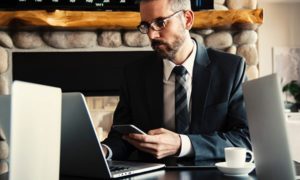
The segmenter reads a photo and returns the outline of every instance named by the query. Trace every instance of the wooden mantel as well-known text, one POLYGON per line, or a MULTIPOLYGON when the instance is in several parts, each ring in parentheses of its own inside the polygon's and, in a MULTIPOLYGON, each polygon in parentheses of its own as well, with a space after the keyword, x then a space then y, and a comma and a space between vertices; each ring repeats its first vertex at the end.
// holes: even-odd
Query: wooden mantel
MULTIPOLYGON (((93 11, 70 11, 56 10, 52 12, 48 12, 43 10, 37 10, 33 11, 0 11, 0 27, 9 27, 15 25, 45 27, 70 28, 90 28, 113 29, 135 29, 140 21, 140 16, 138 12, 115 12, 93 11)), ((200 29, 207 28, 246 23, 255 24, 262 24, 263 20, 263 9, 255 9, 253 10, 217 10, 199 11, 195 12, 195 20, 193 28, 196 29, 200 29)))

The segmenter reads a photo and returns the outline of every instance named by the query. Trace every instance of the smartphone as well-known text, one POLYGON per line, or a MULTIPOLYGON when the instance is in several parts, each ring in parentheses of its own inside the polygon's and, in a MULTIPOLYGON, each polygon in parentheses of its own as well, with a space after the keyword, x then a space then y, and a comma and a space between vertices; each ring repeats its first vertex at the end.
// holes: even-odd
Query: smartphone
POLYGON ((113 125, 112 128, 118 132, 122 134, 128 134, 133 133, 142 134, 146 135, 147 134, 134 125, 130 124, 125 124, 123 125, 113 125))

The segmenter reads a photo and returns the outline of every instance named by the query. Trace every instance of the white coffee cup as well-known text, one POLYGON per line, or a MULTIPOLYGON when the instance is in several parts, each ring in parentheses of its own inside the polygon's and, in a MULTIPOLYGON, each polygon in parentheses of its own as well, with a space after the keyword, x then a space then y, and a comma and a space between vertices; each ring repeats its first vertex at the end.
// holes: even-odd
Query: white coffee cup
POLYGON ((224 149, 225 151, 225 159, 228 167, 243 167, 245 165, 246 159, 246 155, 248 152, 251 156, 251 160, 247 162, 251 162, 251 164, 254 160, 254 157, 252 152, 249 150, 245 148, 239 147, 228 147, 224 149))

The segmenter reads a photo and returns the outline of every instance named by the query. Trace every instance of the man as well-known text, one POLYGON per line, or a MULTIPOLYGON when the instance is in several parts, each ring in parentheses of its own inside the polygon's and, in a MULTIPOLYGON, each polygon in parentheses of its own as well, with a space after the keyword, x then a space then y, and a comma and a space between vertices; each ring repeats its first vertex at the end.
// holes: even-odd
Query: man
POLYGON ((108 158, 123 160, 128 158, 131 153, 137 150, 138 159, 146 160, 163 159, 167 157, 187 157, 197 160, 224 158, 224 147, 233 146, 245 147, 251 149, 247 122, 245 112, 241 86, 245 78, 245 61, 240 57, 210 49, 206 49, 198 42, 191 39, 189 32, 193 25, 194 15, 191 9, 190 0, 141 0, 140 7, 141 22, 138 28, 142 33, 146 33, 151 41, 151 45, 155 52, 150 57, 146 57, 142 60, 125 68, 123 76, 124 77, 120 95, 120 100, 115 112, 113 124, 133 124, 149 134, 145 135, 133 134, 122 136, 112 129, 107 139, 103 142, 105 152, 108 158))

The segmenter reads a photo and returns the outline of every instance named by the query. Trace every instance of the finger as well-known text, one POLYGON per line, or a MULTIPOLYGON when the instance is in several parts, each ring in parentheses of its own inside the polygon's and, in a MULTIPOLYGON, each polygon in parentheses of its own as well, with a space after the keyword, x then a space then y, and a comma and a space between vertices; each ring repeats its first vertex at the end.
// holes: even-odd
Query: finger
POLYGON ((159 144, 148 143, 137 141, 133 139, 129 138, 126 138, 125 136, 125 140, 126 140, 131 144, 141 150, 147 151, 148 152, 154 155, 158 153, 160 151, 166 151, 166 149, 162 149, 162 146, 158 145, 159 144))
POLYGON ((163 155, 166 154, 171 155, 172 153, 172 155, 176 153, 177 151, 173 150, 175 149, 167 145, 158 144, 146 143, 139 143, 139 146, 145 149, 148 149, 154 151, 152 152, 156 154, 157 155, 161 155, 159 154, 163 155))
POLYGON ((124 137, 123 139, 125 140, 136 147, 140 147, 139 144, 139 142, 135 140, 128 137, 124 137))
POLYGON ((128 137, 137 141, 149 143, 156 143, 157 141, 157 137, 149 135, 133 134, 129 134, 128 137))
POLYGON ((130 133, 129 135, 128 133, 128 138, 135 139, 135 140, 144 141, 142 140, 146 137, 143 137, 147 135, 138 134, 134 133, 130 133))
POLYGON ((122 135, 123 140, 124 139, 129 138, 129 136, 127 135, 122 135))
POLYGON ((159 147, 159 145, 158 144, 150 143, 140 143, 139 145, 144 148, 150 149, 157 152, 160 150, 159 147))
POLYGON ((156 157, 156 152, 150 149, 142 148, 140 146, 140 150, 148 153, 156 157))
POLYGON ((173 154, 168 151, 160 151, 158 152, 152 152, 155 154, 153 154, 155 158, 160 159, 161 159, 170 155, 171 155, 173 154))
POLYGON ((143 147, 140 142, 133 140, 129 138, 130 139, 126 139, 127 141, 135 147, 140 150, 151 154, 154 155, 156 154, 156 151, 152 149, 146 148, 148 147, 143 147))
POLYGON ((167 132, 167 130, 163 128, 157 128, 159 129, 155 129, 148 131, 148 134, 151 135, 161 134, 167 132))
POLYGON ((159 150, 158 146, 160 146, 156 143, 154 143, 136 140, 130 137, 124 137, 124 139, 131 143, 132 144, 133 144, 142 148, 150 149, 154 151, 158 151, 159 150))
POLYGON ((157 159, 161 159, 170 155, 172 154, 166 153, 160 153, 162 154, 157 154, 156 157, 157 159))
POLYGON ((141 143, 132 139, 128 138, 127 141, 138 149, 145 152, 152 154, 155 158, 160 159, 173 154, 175 153, 171 151, 172 150, 168 148, 163 146, 157 146, 157 144, 145 143, 141 143))
POLYGON ((171 153, 169 153, 171 152, 166 150, 164 151, 158 151, 146 148, 142 148, 142 147, 140 148, 144 150, 143 151, 147 152, 153 155, 155 158, 160 159, 166 157, 170 155, 174 155, 171 153))

